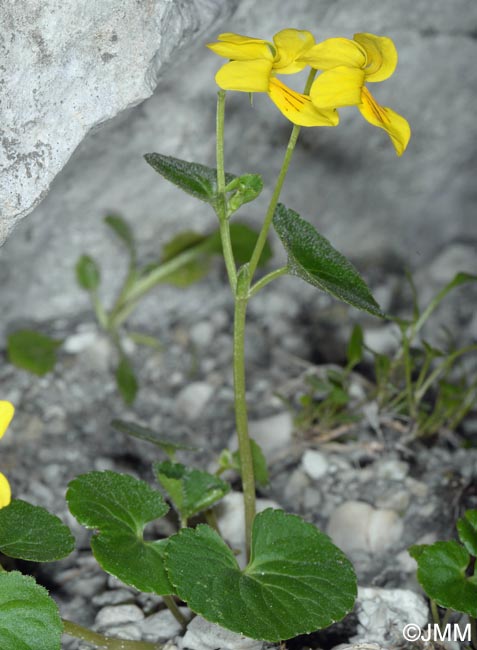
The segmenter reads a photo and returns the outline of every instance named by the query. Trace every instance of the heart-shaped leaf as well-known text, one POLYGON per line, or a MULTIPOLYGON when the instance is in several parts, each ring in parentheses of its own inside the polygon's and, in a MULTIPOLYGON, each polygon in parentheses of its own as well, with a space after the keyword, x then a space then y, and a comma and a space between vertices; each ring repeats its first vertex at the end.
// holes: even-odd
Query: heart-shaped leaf
POLYGON ((7 650, 60 650, 63 627, 56 603, 49 596, 47 590, 35 583, 33 578, 23 575, 18 572, 0 572, 0 648, 7 650))
POLYGON ((60 519, 42 508, 17 499, 12 501, 8 506, 0 509, 0 551, 9 557, 38 562, 50 562, 66 557, 74 550, 75 541, 68 527, 63 524, 60 519))
POLYGON ((177 450, 182 450, 197 451, 198 448, 180 443, 175 442, 161 435, 153 430, 138 424, 132 422, 116 419, 111 422, 111 426, 116 430, 122 433, 125 433, 135 438, 149 442, 159 447, 168 455, 172 458, 177 450))
POLYGON ((466 511, 464 517, 458 520, 457 525, 458 534, 461 541, 472 556, 477 557, 477 509, 466 511))
POLYGON ((104 472, 91 472, 77 477, 69 485, 66 497, 71 512, 81 524, 88 528, 98 529, 91 539, 91 548, 96 559, 105 571, 144 592, 153 592, 163 595, 174 593, 165 572, 163 560, 165 540, 147 542, 142 538, 145 524, 165 515, 169 509, 159 492, 155 491, 146 483, 128 475, 107 471, 104 472))
POLYGON ((200 512, 209 508, 229 492, 230 485, 214 475, 198 470, 189 468, 181 464, 168 461, 161 463, 155 463, 154 467, 158 480, 168 493, 175 507, 183 519, 187 519, 200 512))
POLYGON ((274 226, 288 254, 288 269, 290 274, 298 276, 310 284, 355 307, 380 317, 384 316, 368 287, 352 264, 340 253, 333 248, 328 240, 319 234, 313 226, 304 220, 295 212, 278 203, 273 222, 274 226))
MULTIPOLYGON (((217 196, 217 170, 213 168, 197 163, 185 161, 171 156, 167 156, 157 153, 149 153, 144 156, 147 163, 157 172, 187 193, 214 206, 217 196)), ((225 174, 225 181, 228 185, 236 176, 229 174, 225 174)))
POLYGON ((169 540, 166 550, 166 567, 177 594, 195 611, 208 620, 249 637, 274 642, 311 632, 327 626, 340 619, 352 609, 356 594, 356 578, 352 565, 331 540, 312 525, 293 515, 287 514, 280 510, 267 509, 256 516, 253 526, 251 562, 242 572, 239 567, 233 553, 216 532, 206 525, 200 525, 194 529, 183 529, 169 540))
POLYGON ((421 546, 411 553, 418 563, 417 579, 429 597, 441 606, 476 617, 477 613, 477 576, 467 577, 466 572, 470 562, 470 557, 466 549, 455 541, 442 541, 426 546, 421 546))

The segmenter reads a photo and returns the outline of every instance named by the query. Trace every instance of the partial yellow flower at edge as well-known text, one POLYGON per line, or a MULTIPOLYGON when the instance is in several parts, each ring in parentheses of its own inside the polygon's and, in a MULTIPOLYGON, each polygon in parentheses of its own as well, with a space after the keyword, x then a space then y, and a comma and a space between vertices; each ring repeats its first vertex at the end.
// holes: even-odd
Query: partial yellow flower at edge
POLYGON ((11 490, 8 481, 4 475, 0 472, 0 509, 9 505, 11 501, 11 490))
POLYGON ((2 438, 10 423, 14 415, 15 410, 13 405, 8 401, 0 401, 0 438, 2 438))
MULTIPOLYGON (((0 401, 0 438, 3 436, 9 425, 14 415, 14 407, 9 401, 0 401)), ((10 504, 11 498, 11 490, 7 478, 0 472, 0 508, 4 507, 10 504)))

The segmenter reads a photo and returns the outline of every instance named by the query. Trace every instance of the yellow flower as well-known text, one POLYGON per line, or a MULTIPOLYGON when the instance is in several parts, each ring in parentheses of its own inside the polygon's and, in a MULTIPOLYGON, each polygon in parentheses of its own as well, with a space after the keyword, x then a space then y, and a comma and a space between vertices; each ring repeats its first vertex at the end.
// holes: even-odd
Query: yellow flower
MULTIPOLYGON (((12 419, 14 414, 14 407, 9 401, 0 401, 0 438, 2 438, 12 419)), ((5 476, 0 472, 0 508, 7 506, 11 500, 11 492, 9 483, 5 476)))
POLYGON ((377 82, 385 80, 392 75, 396 67, 398 58, 396 49, 392 40, 388 38, 365 33, 354 34, 353 40, 344 38, 332 38, 315 45, 299 56, 298 63, 305 63, 318 70, 324 70, 314 82, 310 92, 311 101, 319 109, 352 105, 356 105, 365 119, 373 125, 383 129, 388 133, 399 157, 407 147, 411 134, 408 122, 401 116, 389 108, 380 105, 365 86, 365 82, 377 82))
POLYGON ((276 33, 272 42, 232 33, 219 34, 218 41, 207 46, 217 54, 231 60, 220 68, 215 78, 218 85, 221 89, 245 92, 265 92, 285 117, 295 124, 302 126, 336 126, 339 120, 338 113, 334 108, 318 109, 312 102, 309 96, 293 91, 274 76, 278 74, 292 74, 302 70, 308 65, 297 60, 315 44, 314 36, 306 30, 286 29, 276 33))

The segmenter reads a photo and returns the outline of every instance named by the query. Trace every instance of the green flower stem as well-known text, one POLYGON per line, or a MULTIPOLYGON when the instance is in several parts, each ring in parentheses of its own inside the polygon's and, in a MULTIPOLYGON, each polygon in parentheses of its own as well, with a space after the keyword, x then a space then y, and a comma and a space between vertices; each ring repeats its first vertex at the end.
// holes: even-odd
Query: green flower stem
POLYGON ((436 601, 432 599, 430 601, 430 607, 433 621, 440 629, 441 623, 440 617, 436 601))
POLYGON ((96 290, 91 292, 91 301, 98 321, 100 325, 103 329, 107 330, 109 325, 109 318, 107 313, 103 306, 101 301, 96 290))
POLYGON ((248 292, 248 277, 244 287, 246 291, 245 296, 237 295, 235 301, 234 334, 233 354, 234 374, 235 414, 240 457, 242 486, 244 498, 246 555, 248 561, 250 557, 251 535, 252 527, 255 514, 256 501, 255 492, 255 482, 252 452, 248 430, 248 421, 245 388, 245 362, 244 358, 246 313, 248 300, 247 296, 248 292))
MULTIPOLYGON (((250 277, 252 280, 258 264, 267 239, 268 233, 273 219, 283 185, 291 160, 293 153, 301 128, 300 126, 294 124, 289 140, 283 162, 276 183, 267 211, 264 222, 255 246, 250 262, 250 277)), ((309 94, 312 83, 316 74, 316 70, 311 69, 304 90, 304 94, 309 94)))
POLYGON ((187 624, 187 621, 180 610, 172 596, 164 595, 163 600, 165 604, 174 617, 184 630, 187 624))
POLYGON ((64 633, 68 635, 86 642, 101 650, 161 650, 162 644, 119 639, 105 636, 68 620, 63 619, 64 633))
POLYGON ((217 177, 217 191, 218 195, 217 212, 219 219, 221 240, 223 249, 224 259, 231 288, 234 294, 236 290, 236 268, 231 241, 229 224, 227 210, 227 204, 225 190, 224 142, 225 97, 227 93, 223 90, 219 90, 217 96, 216 129, 216 155, 217 177))
POLYGON ((270 282, 284 275, 288 272, 288 266, 284 266, 269 273, 263 277, 252 286, 249 293, 249 297, 254 296, 270 282))

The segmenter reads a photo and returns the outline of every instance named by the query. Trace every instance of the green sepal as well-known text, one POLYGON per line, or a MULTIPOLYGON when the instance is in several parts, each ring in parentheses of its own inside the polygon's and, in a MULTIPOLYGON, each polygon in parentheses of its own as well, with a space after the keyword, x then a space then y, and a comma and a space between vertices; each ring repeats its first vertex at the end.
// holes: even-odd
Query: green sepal
POLYGON ((229 217, 240 208, 244 204, 255 200, 260 194, 263 189, 263 181, 260 175, 254 174, 246 174, 236 178, 226 186, 225 191, 226 195, 231 192, 233 193, 227 198, 228 212, 229 217))
POLYGON ((91 256, 84 254, 78 260, 75 268, 77 281, 80 287, 87 291, 95 291, 99 286, 101 279, 99 267, 96 262, 91 256))
POLYGON ((380 317, 384 315, 366 284, 352 264, 340 253, 333 248, 328 240, 318 233, 314 227, 303 219, 295 212, 282 204, 278 204, 273 221, 274 226, 288 254, 288 272, 303 279, 310 284, 343 301, 359 309, 380 317))
MULTIPOLYGON (((157 172, 166 179, 187 193, 203 201, 215 206, 217 198, 217 170, 213 168, 197 163, 185 161, 177 158, 156 153, 149 153, 144 156, 147 163, 157 172)), ((227 185, 234 180, 235 176, 230 174, 225 174, 225 181, 227 185)))
POLYGON ((161 494, 146 483, 131 476, 108 471, 92 472, 77 477, 69 484, 66 497, 70 511, 81 525, 96 530, 91 539, 91 547, 96 560, 105 571, 143 592, 152 592, 162 595, 172 594, 173 590, 164 567, 164 550, 167 540, 151 541, 144 541, 143 532, 146 524, 165 515, 169 509, 161 494))
POLYGON ((17 571, 0 573, 0 647, 4 650, 60 650, 63 626, 56 603, 48 594, 47 590, 36 583, 32 577, 23 575, 17 571))
POLYGON ((17 367, 28 371, 38 376, 42 376, 53 370, 57 361, 57 349, 63 342, 35 331, 26 329, 11 333, 7 338, 7 351, 10 362, 17 367))
POLYGON ((170 538, 166 550, 166 564, 169 576, 179 597, 193 610, 208 620, 247 637, 274 642, 313 632, 339 620, 352 609, 357 591, 355 574, 351 564, 343 553, 318 529, 295 515, 287 514, 280 510, 267 509, 255 517, 252 534, 251 561, 242 572, 230 549, 215 531, 206 525, 200 525, 193 529, 186 528, 170 538))
POLYGON ((174 506, 182 518, 187 519, 209 508, 226 495, 230 490, 229 484, 216 476, 200 470, 189 468, 179 463, 169 461, 153 464, 158 481, 168 493, 174 506))
POLYGON ((172 459, 174 456, 176 451, 181 450, 197 451, 198 448, 188 445, 176 442, 163 436, 156 431, 133 422, 116 419, 111 422, 111 427, 122 433, 125 433, 138 439, 152 443, 160 448, 172 459))
POLYGON ((69 529, 60 519, 43 508, 15 498, 9 505, 0 509, 0 550, 5 556, 36 562, 49 562, 61 559, 67 556, 74 550, 75 540, 69 529))

